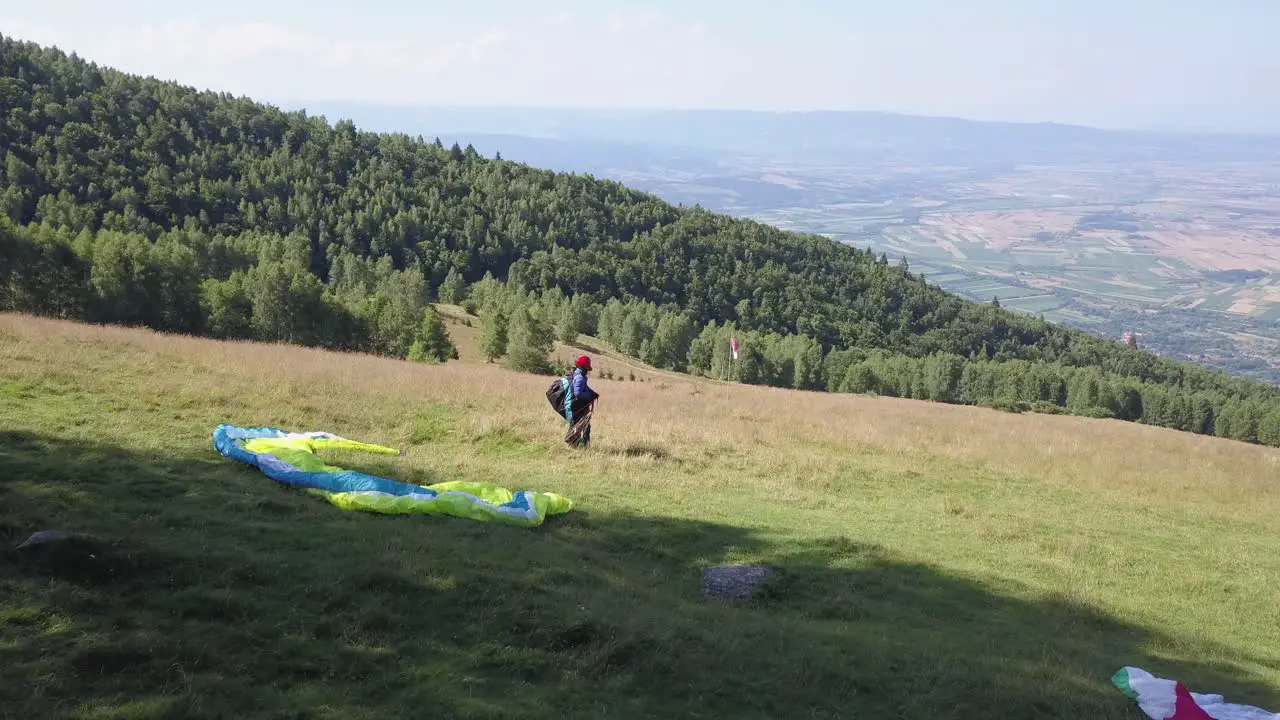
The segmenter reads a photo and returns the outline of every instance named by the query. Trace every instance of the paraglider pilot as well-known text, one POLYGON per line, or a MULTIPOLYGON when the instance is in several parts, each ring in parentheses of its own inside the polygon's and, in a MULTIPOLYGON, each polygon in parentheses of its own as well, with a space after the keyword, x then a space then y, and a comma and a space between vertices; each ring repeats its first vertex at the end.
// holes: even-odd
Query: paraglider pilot
POLYGON ((589 386, 587 377, 592 368, 590 357, 584 355, 577 359, 572 373, 553 382, 547 392, 548 399, 554 409, 569 423, 570 427, 566 442, 579 447, 587 447, 590 442, 590 413, 599 395, 589 386))

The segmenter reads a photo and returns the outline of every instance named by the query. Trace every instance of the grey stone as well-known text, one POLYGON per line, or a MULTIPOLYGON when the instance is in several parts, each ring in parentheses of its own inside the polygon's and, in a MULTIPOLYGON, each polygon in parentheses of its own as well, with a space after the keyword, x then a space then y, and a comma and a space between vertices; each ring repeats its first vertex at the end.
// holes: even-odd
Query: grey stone
POLYGON ((102 543, 101 539, 91 535, 57 530, 43 530, 34 533, 18 546, 17 550, 31 551, 55 545, 69 545, 73 544, 86 545, 97 545, 102 543))
POLYGON ((704 596, 708 598, 737 600, 750 598, 759 586, 773 578, 775 570, 766 566, 732 565, 704 567, 702 577, 702 588, 704 596))
POLYGON ((94 583, 106 582, 118 578, 132 567, 132 559, 115 548, 112 543, 93 535, 55 530, 48 530, 35 533, 17 547, 24 564, 31 570, 72 580, 94 583))

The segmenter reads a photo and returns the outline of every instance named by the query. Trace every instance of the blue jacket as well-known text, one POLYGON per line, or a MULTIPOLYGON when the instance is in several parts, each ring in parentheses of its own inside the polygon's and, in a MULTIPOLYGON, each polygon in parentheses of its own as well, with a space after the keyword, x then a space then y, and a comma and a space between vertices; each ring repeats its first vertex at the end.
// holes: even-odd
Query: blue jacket
POLYGON ((571 382, 571 388, 572 394, 576 402, 585 403, 589 403, 597 397, 595 391, 591 389, 587 383, 586 373, 579 368, 575 368, 571 382))

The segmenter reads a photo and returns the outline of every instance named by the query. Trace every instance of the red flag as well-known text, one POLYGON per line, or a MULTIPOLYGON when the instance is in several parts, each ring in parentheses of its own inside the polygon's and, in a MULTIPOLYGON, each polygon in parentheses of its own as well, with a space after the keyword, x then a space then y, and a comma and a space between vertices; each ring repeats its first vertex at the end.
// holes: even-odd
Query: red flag
POLYGON ((735 337, 731 337, 731 348, 733 359, 738 359, 738 343, 735 337))

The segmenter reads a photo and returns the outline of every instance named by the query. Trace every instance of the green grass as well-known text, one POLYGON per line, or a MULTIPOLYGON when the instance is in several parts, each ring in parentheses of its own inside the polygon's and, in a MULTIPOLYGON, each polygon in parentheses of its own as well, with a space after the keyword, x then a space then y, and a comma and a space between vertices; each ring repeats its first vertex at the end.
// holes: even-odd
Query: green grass
POLYGON ((1274 492, 1250 473, 1280 471, 1279 455, 1264 448, 1072 418, 1018 417, 972 409, 695 384, 685 379, 642 383, 596 381, 604 395, 594 450, 568 453, 540 394, 544 381, 476 363, 423 366, 291 349, 230 345, 0 317, 0 537, 10 549, 35 529, 54 528, 100 533, 119 545, 102 563, 110 575, 29 566, 11 549, 0 550, 0 718, 179 718, 614 718, 1142 718, 1134 705, 1106 682, 1115 669, 1131 663, 1232 699, 1280 709, 1280 617, 1273 598, 1280 567, 1274 492), (407 448, 406 458, 331 456, 341 465, 417 482, 476 478, 566 493, 578 508, 531 531, 439 517, 346 513, 217 456, 208 435, 219 422, 314 429, 407 448), (727 605, 700 597, 700 566, 741 560, 777 565, 780 579, 755 600, 727 605), (1091 471, 1099 455, 1138 464, 1115 480, 1091 471), (1060 462, 1044 463, 1009 437, 1035 436, 1060 462), (1179 451, 1210 469, 1166 470, 1191 465, 1179 451))

